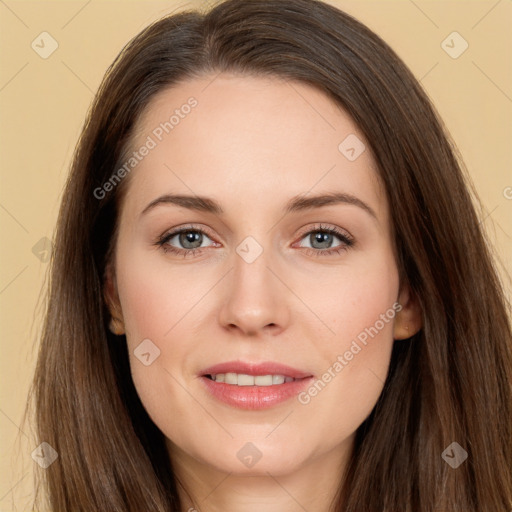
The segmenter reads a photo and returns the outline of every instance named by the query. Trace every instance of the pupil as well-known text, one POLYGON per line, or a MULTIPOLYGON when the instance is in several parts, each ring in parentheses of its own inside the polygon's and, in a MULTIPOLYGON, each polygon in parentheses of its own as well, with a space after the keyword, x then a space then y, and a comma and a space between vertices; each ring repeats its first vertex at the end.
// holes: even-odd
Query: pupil
POLYGON ((332 234, 328 233, 316 232, 318 233, 311 235, 315 238, 314 239, 311 245, 315 248, 314 243, 318 242, 321 246, 316 248, 324 249, 330 247, 332 240, 331 241, 332 234))
POLYGON ((201 243, 201 234, 197 232, 188 231, 190 232, 181 233, 180 236, 180 242, 184 248, 195 248, 200 247, 201 243), (187 244, 192 244, 192 245, 199 240, 199 244, 192 247, 191 247, 187 244))

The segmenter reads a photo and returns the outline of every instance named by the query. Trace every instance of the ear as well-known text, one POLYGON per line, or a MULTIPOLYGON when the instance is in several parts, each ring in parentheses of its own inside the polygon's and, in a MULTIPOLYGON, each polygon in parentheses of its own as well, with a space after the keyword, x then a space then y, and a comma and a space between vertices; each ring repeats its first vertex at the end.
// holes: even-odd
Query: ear
POLYGON ((411 290, 409 286, 405 285, 401 290, 399 295, 398 302, 402 308, 397 313, 395 317, 394 328, 394 339, 397 340, 408 339, 417 333, 422 328, 422 311, 418 300, 416 296, 411 290))
POLYGON ((115 273, 112 265, 110 263, 107 267, 105 274, 104 289, 104 298, 111 317, 109 324, 109 330, 116 335, 121 335, 125 334, 124 320, 118 294, 116 283, 115 273))

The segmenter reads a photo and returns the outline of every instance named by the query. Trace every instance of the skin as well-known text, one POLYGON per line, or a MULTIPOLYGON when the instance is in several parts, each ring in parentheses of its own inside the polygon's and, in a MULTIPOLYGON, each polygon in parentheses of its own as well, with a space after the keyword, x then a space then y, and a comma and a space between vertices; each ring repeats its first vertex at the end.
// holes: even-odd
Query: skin
MULTIPOLYGON (((388 370, 393 340, 408 338, 420 328, 420 311, 406 286, 400 286, 387 200, 369 146, 352 119, 323 93, 307 85, 270 78, 223 74, 191 80, 157 94, 139 120, 132 146, 137 149, 163 120, 193 96, 199 103, 129 174, 121 210, 115 254, 106 284, 106 295, 112 315, 112 330, 126 334, 134 383, 148 414, 165 435, 174 468, 195 504, 183 492, 184 512, 195 506, 200 511, 327 511, 341 481, 356 430, 370 413, 381 393, 388 370), (398 301, 402 308, 323 389, 305 405, 294 398, 263 412, 242 410, 221 403, 206 392, 199 379, 200 371, 211 365, 230 360, 281 362, 320 378, 351 345, 352 341, 398 301), (166 251, 155 242, 166 232, 191 224, 206 231, 200 252, 186 258, 166 251), (374 211, 375 218, 358 205, 339 203, 286 214, 283 208, 293 196, 317 194, 338 191, 358 197, 374 211), (169 193, 207 196, 219 202, 225 212, 220 215, 163 203, 141 214, 152 200, 169 193), (310 234, 320 225, 334 227, 351 236, 355 244, 336 254, 316 255, 322 249, 310 234), (337 147, 350 134, 355 134, 367 147, 355 161, 349 161, 337 147), (133 354, 143 339, 149 339, 161 350, 159 358, 146 367, 133 354), (248 235, 254 238, 264 251, 249 265, 235 250, 248 235), (252 468, 247 468, 236 455, 247 442, 253 443, 263 455, 252 468)), ((168 243, 188 251, 176 236, 168 243)), ((333 234, 331 248, 345 244, 333 234)))

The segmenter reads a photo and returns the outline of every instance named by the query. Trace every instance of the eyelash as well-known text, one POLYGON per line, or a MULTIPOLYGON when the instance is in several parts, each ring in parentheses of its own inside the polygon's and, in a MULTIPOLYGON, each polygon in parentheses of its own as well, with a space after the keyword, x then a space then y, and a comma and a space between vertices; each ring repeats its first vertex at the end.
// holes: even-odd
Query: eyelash
MULTIPOLYGON (((347 234, 333 227, 320 225, 302 234, 299 240, 303 239, 307 236, 317 232, 332 234, 339 238, 342 244, 330 249, 315 249, 307 247, 301 247, 308 255, 316 257, 338 255, 346 251, 354 245, 354 239, 347 234)), ((175 236, 183 233, 192 232, 200 233, 208 236, 211 240, 214 237, 204 228, 200 228, 190 225, 178 229, 164 234, 158 238, 155 245, 161 247, 164 252, 179 255, 185 258, 194 257, 196 254, 201 253, 204 248, 186 249, 180 249, 170 245, 167 243, 175 236)))

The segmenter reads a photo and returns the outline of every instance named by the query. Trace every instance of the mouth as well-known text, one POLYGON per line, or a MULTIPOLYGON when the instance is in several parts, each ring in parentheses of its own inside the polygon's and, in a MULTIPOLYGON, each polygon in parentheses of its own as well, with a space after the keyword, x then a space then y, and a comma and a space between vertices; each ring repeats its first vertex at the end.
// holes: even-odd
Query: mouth
POLYGON ((313 381, 313 375, 278 363, 246 363, 239 361, 217 364, 201 372, 200 377, 208 393, 214 398, 226 404, 237 408, 254 410, 270 408, 286 401, 297 395, 313 381))

